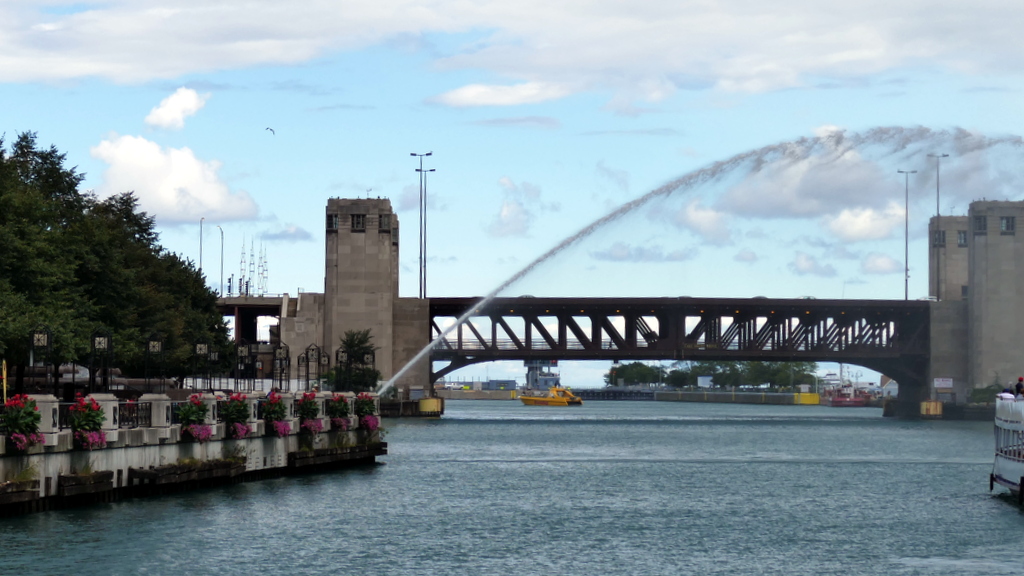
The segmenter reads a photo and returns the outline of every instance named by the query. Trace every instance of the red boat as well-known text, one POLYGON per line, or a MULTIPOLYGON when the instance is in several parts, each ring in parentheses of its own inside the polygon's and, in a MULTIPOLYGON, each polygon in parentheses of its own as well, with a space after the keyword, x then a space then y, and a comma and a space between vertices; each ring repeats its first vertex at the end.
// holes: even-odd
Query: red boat
POLYGON ((864 394, 856 392, 851 384, 845 384, 837 390, 834 390, 832 394, 828 396, 828 406, 835 407, 866 407, 869 398, 864 394))
POLYGON ((833 396, 828 399, 828 405, 832 407, 864 407, 867 403, 867 399, 862 396, 846 396, 836 395, 838 396, 833 396))

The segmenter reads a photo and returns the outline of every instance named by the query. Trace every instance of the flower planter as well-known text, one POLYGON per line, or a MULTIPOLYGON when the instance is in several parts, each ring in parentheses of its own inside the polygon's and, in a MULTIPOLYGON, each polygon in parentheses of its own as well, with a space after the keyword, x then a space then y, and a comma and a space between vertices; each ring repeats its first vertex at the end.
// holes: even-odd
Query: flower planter
POLYGON ((35 443, 23 450, 19 450, 15 442, 8 436, 5 440, 5 455, 23 455, 42 454, 44 451, 44 442, 35 443))

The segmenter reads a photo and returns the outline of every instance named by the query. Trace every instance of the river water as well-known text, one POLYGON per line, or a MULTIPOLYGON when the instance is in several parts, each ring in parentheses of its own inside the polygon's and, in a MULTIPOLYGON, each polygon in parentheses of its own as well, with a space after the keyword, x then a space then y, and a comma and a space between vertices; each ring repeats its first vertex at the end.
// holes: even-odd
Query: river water
POLYGON ((1008 497, 988 494, 993 428, 988 422, 907 422, 884 419, 876 409, 637 402, 589 402, 578 408, 527 407, 508 401, 449 401, 443 420, 385 420, 390 453, 382 465, 326 474, 279 479, 190 493, 0 520, 0 574, 158 575, 183 574, 535 575, 732 574, 826 575, 831 574, 1020 574, 1024 568, 1023 515, 1008 497))

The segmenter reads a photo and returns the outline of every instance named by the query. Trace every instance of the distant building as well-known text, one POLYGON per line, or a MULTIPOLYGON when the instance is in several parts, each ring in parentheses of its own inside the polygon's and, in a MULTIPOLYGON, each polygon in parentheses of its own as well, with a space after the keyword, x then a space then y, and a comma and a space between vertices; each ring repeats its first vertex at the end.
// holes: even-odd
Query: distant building
POLYGON ((1024 340, 1024 237, 1016 233, 1016 221, 1024 222, 1024 201, 977 201, 970 204, 967 216, 948 216, 932 217, 929 227, 930 295, 936 301, 931 307, 931 362, 929 380, 934 398, 965 402, 969 389, 993 385, 1004 386, 1024 374, 1024 356, 1021 352, 1021 344, 1024 340))

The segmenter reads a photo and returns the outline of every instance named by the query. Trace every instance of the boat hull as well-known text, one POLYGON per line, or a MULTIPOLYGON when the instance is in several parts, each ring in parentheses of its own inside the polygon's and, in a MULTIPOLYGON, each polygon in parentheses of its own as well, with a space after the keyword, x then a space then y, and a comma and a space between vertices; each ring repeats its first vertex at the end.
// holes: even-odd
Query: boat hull
POLYGON ((577 406, 582 405, 582 399, 576 396, 566 389, 558 387, 552 387, 545 393, 539 394, 535 392, 521 395, 520 399, 524 405, 533 406, 577 406))
POLYGON ((582 400, 572 401, 566 399, 560 398, 525 397, 520 397, 520 399, 524 405, 541 406, 565 406, 582 405, 582 400))
POLYGON ((830 398, 829 397, 828 405, 832 407, 863 407, 867 405, 867 400, 862 397, 835 396, 830 398))

